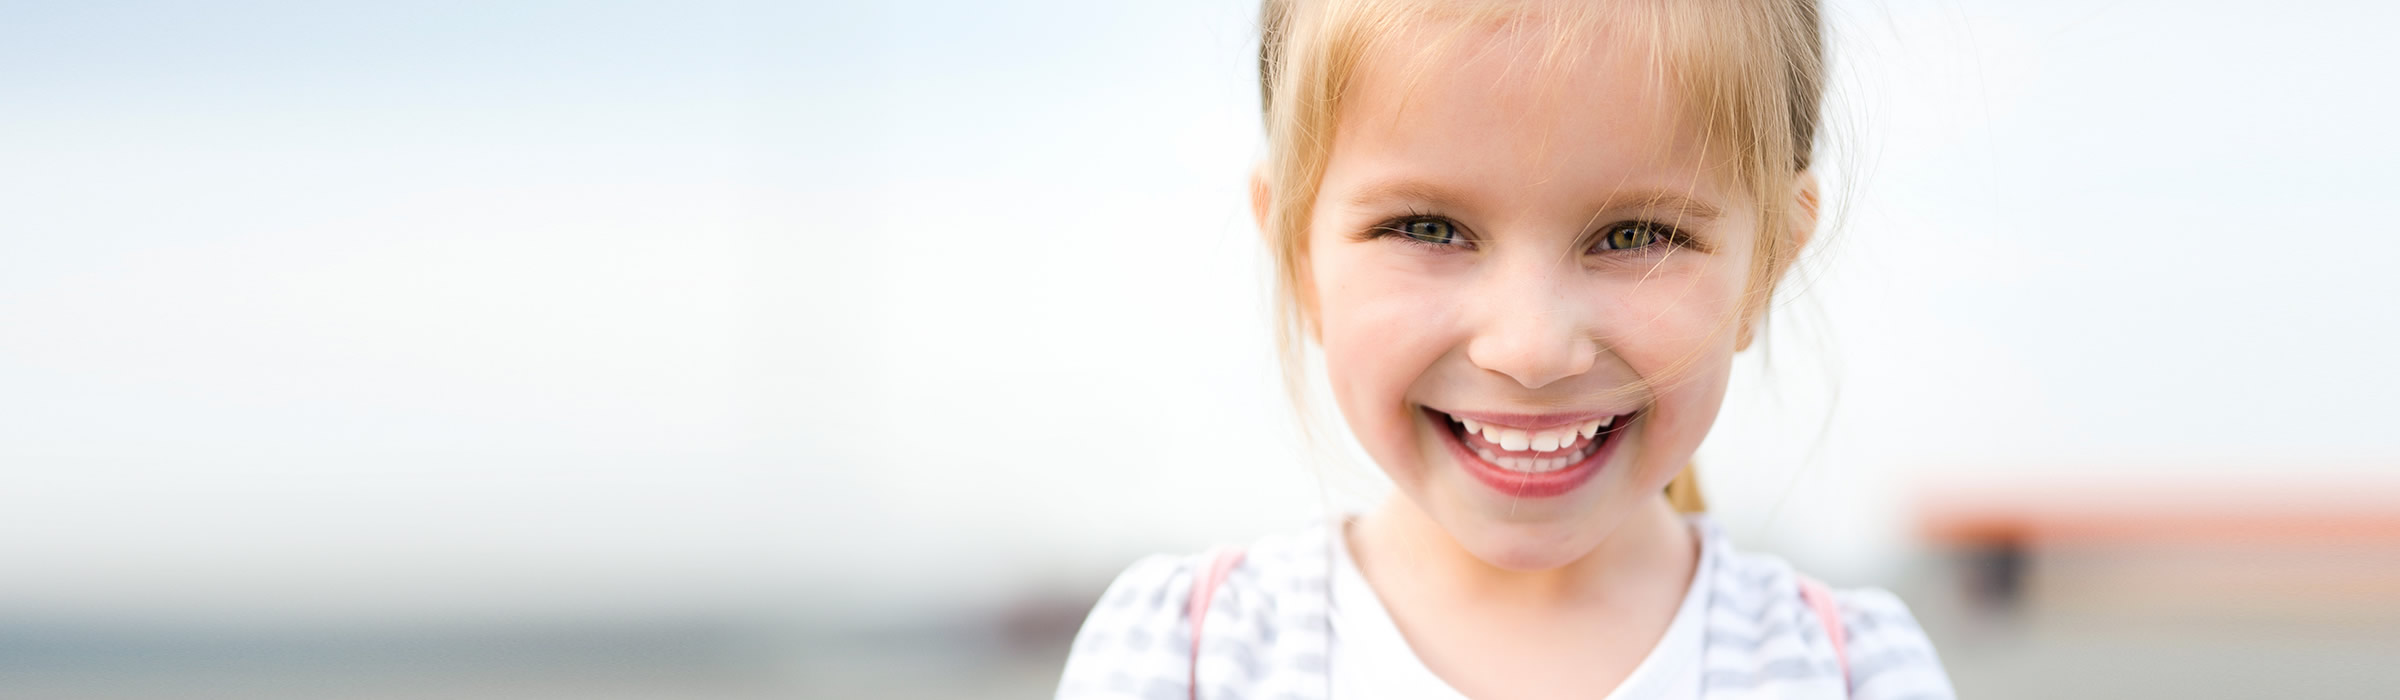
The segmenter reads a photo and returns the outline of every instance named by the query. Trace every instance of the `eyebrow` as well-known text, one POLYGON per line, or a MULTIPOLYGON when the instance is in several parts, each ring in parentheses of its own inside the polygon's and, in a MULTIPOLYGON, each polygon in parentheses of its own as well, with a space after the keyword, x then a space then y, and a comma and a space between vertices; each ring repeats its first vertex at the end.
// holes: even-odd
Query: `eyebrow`
MULTIPOLYGON (((1711 221, 1723 217, 1723 211, 1718 207, 1678 191, 1662 189, 1635 189, 1615 191, 1592 210, 1596 213, 1628 209, 1639 209, 1669 212, 1681 219, 1711 221)), ((1450 190, 1431 183, 1412 180, 1396 180, 1375 183, 1361 189, 1348 200, 1352 206, 1364 206, 1391 200, 1417 201, 1446 208, 1458 209, 1468 198, 1459 196, 1450 190)))
POLYGON ((1722 210, 1716 206, 1683 193, 1670 190, 1637 190, 1628 192, 1618 192, 1595 211, 1603 212, 1622 209, 1636 209, 1669 212, 1679 219, 1711 222, 1723 216, 1722 210))
POLYGON ((1361 189, 1349 199, 1352 206, 1363 206, 1391 200, 1417 201, 1454 208, 1465 198, 1456 197, 1448 190, 1434 184, 1411 180, 1381 181, 1361 189))

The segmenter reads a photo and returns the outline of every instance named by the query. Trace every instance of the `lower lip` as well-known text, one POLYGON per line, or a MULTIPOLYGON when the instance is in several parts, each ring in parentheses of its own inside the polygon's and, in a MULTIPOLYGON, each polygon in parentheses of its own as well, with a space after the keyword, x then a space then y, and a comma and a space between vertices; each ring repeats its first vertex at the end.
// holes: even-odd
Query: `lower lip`
MULTIPOLYGON (((1424 414, 1432 424, 1453 457, 1471 476, 1503 494, 1521 498, 1543 498, 1559 496, 1574 490, 1594 477, 1623 441, 1623 436, 1612 433, 1593 453, 1577 463, 1550 472, 1534 473, 1509 470, 1488 462, 1479 457, 1445 424, 1449 417, 1426 408, 1424 414)), ((1637 415, 1619 418, 1616 433, 1630 427, 1629 423, 1637 415)))

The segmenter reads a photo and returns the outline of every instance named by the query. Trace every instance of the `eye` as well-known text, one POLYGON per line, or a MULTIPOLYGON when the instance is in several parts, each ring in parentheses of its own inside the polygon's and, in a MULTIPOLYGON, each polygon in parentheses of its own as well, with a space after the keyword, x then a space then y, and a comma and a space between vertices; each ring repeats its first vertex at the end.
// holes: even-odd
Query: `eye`
POLYGON ((1681 236, 1671 227, 1659 223, 1644 221, 1629 221, 1612 226, 1604 232, 1601 238, 1594 247, 1594 251, 1615 251, 1644 249, 1661 243, 1675 243, 1681 236))
POLYGON ((1398 234, 1413 243, 1442 247, 1456 246, 1464 244, 1458 225, 1448 219, 1421 216, 1393 221, 1377 227, 1375 234, 1398 234))

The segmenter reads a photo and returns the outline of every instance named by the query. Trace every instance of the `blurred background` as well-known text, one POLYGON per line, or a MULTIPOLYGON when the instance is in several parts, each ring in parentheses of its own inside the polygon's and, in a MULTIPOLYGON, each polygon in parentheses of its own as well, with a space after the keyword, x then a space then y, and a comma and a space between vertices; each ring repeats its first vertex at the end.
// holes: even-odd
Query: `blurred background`
MULTIPOLYGON (((1254 77, 1255 1, 1218 3, 0 2, 0 696, 15 698, 490 698, 1047 697, 1081 615, 1115 573, 1139 555, 1246 540, 1374 502, 1384 486, 1342 432, 1306 443, 1279 391, 1268 334, 1266 261, 1246 209, 1243 180, 1262 150, 1254 77)), ((1712 509, 1742 547, 1779 553, 1838 585, 1887 585, 1913 604, 1966 697, 2382 697, 2400 677, 2400 416, 2396 190, 2400 190, 2398 9, 2384 3, 1830 1, 1835 71, 1825 168, 1841 216, 1774 318, 1767 350, 1750 354, 1700 461, 1712 509)))

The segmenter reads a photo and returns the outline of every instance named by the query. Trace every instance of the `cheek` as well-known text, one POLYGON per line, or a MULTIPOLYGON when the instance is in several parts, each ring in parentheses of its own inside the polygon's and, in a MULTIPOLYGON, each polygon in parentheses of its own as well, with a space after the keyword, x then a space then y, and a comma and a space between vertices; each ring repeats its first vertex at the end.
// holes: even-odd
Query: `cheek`
POLYGON ((1611 291, 1621 301, 1610 308, 1602 342, 1648 385, 1654 400, 1643 434, 1641 478, 1661 485, 1686 464, 1714 422, 1726 391, 1737 334, 1744 282, 1742 258, 1695 264, 1671 274, 1655 274, 1640 283, 1611 291))
POLYGON ((1671 254, 1651 267, 1601 283, 1594 293, 1613 302, 1604 305, 1598 325, 1602 342, 1647 381, 1668 384, 1691 374, 1726 373, 1739 327, 1751 257, 1745 245, 1723 245, 1728 249, 1712 254, 1671 254))
POLYGON ((1724 285, 1719 275, 1657 277, 1609 291, 1616 303, 1609 305, 1600 324, 1601 342, 1645 380, 1658 384, 1672 383, 1683 376, 1716 368, 1717 360, 1729 359, 1738 321, 1738 285, 1724 285))
POLYGON ((1377 453, 1407 438, 1414 418, 1407 410, 1409 391, 1447 350, 1450 309, 1447 290, 1424 276, 1379 263, 1370 257, 1339 249, 1317 257, 1311 268, 1319 303, 1317 319, 1328 379, 1345 418, 1362 442, 1377 453))

